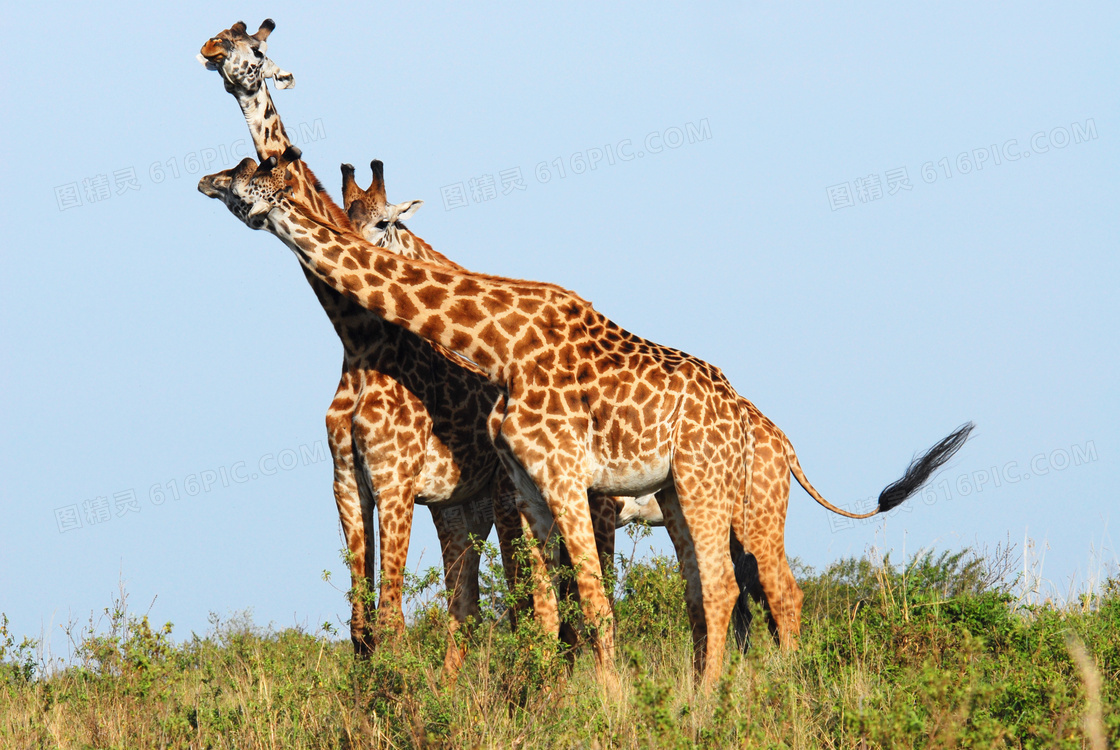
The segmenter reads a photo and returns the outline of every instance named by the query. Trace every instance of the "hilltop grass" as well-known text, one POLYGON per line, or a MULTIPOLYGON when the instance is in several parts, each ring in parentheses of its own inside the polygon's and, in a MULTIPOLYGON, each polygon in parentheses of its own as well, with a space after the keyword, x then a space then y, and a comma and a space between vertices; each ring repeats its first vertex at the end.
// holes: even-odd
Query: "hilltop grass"
POLYGON ((842 560, 820 573, 802 569, 797 576, 806 593, 801 650, 791 654, 776 649, 757 616, 748 654, 729 653, 720 684, 708 695, 692 686, 690 638, 675 561, 662 558, 640 561, 620 559, 616 605, 620 684, 617 694, 605 695, 594 680, 589 655, 577 654, 571 668, 528 623, 515 635, 503 617, 505 592, 496 564, 486 569, 484 621, 475 628, 471 654, 454 685, 440 680, 446 618, 426 579, 413 579, 411 593, 420 599, 405 635, 382 646, 368 662, 353 659, 350 644, 327 632, 261 629, 242 616, 224 622, 212 616, 212 632, 174 643, 170 624, 157 628, 126 611, 124 595, 106 611, 107 627, 71 631, 75 655, 64 669, 43 670, 30 640, 17 645, 4 624, 0 630, 0 746, 7 748, 237 748, 575 747, 618 748, 752 747, 843 748, 951 747, 1096 748, 1120 746, 1120 581, 1112 579, 1074 605, 1025 604, 1012 595, 996 561, 964 553, 918 556, 902 566, 866 558, 842 560))

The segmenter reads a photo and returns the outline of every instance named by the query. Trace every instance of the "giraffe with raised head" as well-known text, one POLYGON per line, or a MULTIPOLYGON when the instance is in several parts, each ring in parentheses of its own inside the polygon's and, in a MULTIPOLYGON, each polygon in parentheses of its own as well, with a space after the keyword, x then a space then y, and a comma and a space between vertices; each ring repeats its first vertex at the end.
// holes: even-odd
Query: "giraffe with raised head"
MULTIPOLYGON (((574 293, 552 284, 505 279, 401 258, 319 220, 292 198, 290 164, 299 159, 298 149, 290 149, 278 160, 272 157, 259 166, 249 157, 233 169, 203 178, 198 189, 221 200, 251 228, 266 229, 283 241, 312 273, 369 310, 473 361, 506 392, 489 417, 490 436, 522 492, 519 503, 539 539, 551 529, 554 520, 577 567, 577 583, 584 616, 592 631, 597 671, 608 682, 613 676, 613 636, 606 622, 610 615, 601 580, 585 492, 637 495, 654 489, 680 562, 694 642, 694 667, 706 686, 718 678, 731 610, 739 593, 728 552, 729 532, 746 544, 744 501, 750 479, 752 439, 740 398, 717 368, 682 352, 649 342, 623 330, 574 293)), ((916 490, 920 472, 912 472, 880 494, 880 510, 887 510, 916 490)), ((920 459, 921 467, 941 465, 963 442, 946 439, 920 459)))
POLYGON ((613 674, 613 637, 586 492, 641 495, 655 489, 686 580, 688 608, 694 636, 695 667, 707 684, 718 676, 730 613, 738 594, 729 554, 729 533, 734 526, 743 540, 742 500, 747 488, 749 445, 737 395, 718 369, 684 353, 648 342, 619 328, 575 294, 554 285, 492 277, 422 261, 405 260, 318 219, 292 197, 290 163, 298 160, 298 151, 290 149, 280 160, 268 159, 259 170, 253 160, 199 182, 203 193, 222 198, 236 215, 254 228, 266 227, 287 244, 314 274, 378 315, 472 360, 507 394, 490 413, 490 435, 521 490, 521 507, 538 539, 545 540, 556 524, 576 568, 577 588, 600 674, 609 681, 613 674))
MULTIPOLYGON (((453 673, 464 657, 453 634, 469 618, 478 616, 478 555, 470 536, 485 538, 496 522, 504 553, 522 529, 512 498, 514 489, 489 441, 484 422, 500 392, 458 355, 451 363, 418 337, 386 322, 304 270, 344 346, 342 378, 326 416, 328 438, 334 464, 334 493, 347 546, 352 580, 351 638, 358 653, 366 653, 374 644, 366 587, 380 569, 380 587, 377 610, 379 624, 398 630, 403 628, 401 592, 415 502, 428 505, 440 540, 449 600, 450 630, 444 669, 453 673), (374 508, 381 542, 380 567, 375 554, 374 508)), ((264 55, 274 23, 267 19, 252 36, 241 21, 207 41, 199 55, 209 69, 216 70, 243 110, 259 159, 281 155, 291 145, 264 81, 271 76, 282 89, 292 86, 295 79, 264 55)), ((315 219, 343 231, 351 230, 349 216, 334 204, 303 160, 292 166, 292 193, 315 219)), ((416 258, 454 265, 404 229, 394 249, 406 248, 416 258)))

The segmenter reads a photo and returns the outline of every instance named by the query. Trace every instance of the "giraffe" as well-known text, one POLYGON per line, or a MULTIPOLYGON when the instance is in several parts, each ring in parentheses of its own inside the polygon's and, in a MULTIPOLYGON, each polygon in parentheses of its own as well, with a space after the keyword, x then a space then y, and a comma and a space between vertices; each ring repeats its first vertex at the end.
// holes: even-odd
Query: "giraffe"
MULTIPOLYGON (((308 279, 345 347, 342 376, 325 420, 334 464, 334 493, 347 546, 352 583, 351 637, 356 653, 366 654, 373 645, 373 632, 364 591, 377 572, 373 514, 376 506, 381 542, 379 622, 397 631, 404 627, 401 594, 414 502, 428 504, 439 536, 448 592, 450 624, 444 671, 452 675, 464 658, 453 633, 469 618, 478 616, 478 554, 469 537, 485 538, 496 523, 504 553, 520 531, 520 520, 512 499, 513 488, 489 441, 484 422, 499 392, 458 356, 452 365, 419 338, 386 323, 305 271, 308 279)), ((271 76, 282 89, 295 85, 292 74, 280 69, 264 54, 274 23, 268 18, 252 36, 241 21, 206 41, 199 57, 209 69, 217 71, 242 108, 259 158, 282 154, 290 143, 264 81, 271 76)), ((303 160, 294 167, 293 193, 317 220, 348 231, 350 219, 329 197, 303 160)), ((417 258, 452 264, 407 231, 401 239, 417 258)), ((507 576, 515 573, 507 562, 507 576)))
POLYGON ((298 149, 289 149, 280 160, 269 158, 259 170, 252 159, 200 182, 202 192, 222 199, 251 228, 267 228, 289 246, 314 274, 391 322, 445 346, 479 365, 506 392, 489 416, 490 436, 521 491, 520 504, 536 537, 545 540, 555 522, 576 567, 576 583, 599 674, 606 683, 613 681, 613 634, 607 625, 609 614, 586 496, 589 490, 613 494, 642 494, 655 489, 685 577, 696 674, 709 686, 719 674, 730 613, 739 592, 728 553, 729 531, 744 539, 742 501, 748 482, 748 439, 736 394, 718 369, 685 353, 641 339, 615 325, 578 296, 555 285, 511 280, 462 271, 422 261, 407 261, 318 219, 291 197, 289 164, 298 160, 298 149))
MULTIPOLYGON (((649 342, 623 330, 574 293, 557 286, 453 270, 426 262, 405 260, 318 219, 292 198, 290 163, 300 160, 298 148, 260 164, 247 157, 236 168, 201 179, 199 191, 222 200, 250 228, 266 229, 283 241, 316 276, 386 319, 445 346, 476 363, 507 392, 488 417, 490 435, 520 489, 519 505, 538 539, 554 519, 577 567, 577 584, 585 619, 592 627, 597 673, 606 684, 613 680, 613 638, 610 629, 600 627, 609 616, 585 496, 588 489, 626 495, 654 489, 680 562, 693 634, 695 671, 706 687, 718 677, 728 621, 739 592, 728 553, 729 528, 736 542, 747 542, 742 499, 749 485, 752 441, 739 398, 718 368, 682 352, 649 342)), ((914 462, 904 476, 879 494, 880 513, 903 501, 964 443, 955 432, 914 462)))
MULTIPOLYGON (((343 201, 355 232, 371 243, 402 257, 417 260, 429 260, 459 271, 463 268, 436 251, 404 225, 403 220, 411 217, 424 202, 417 199, 396 205, 388 203, 384 178, 384 162, 376 159, 370 162, 371 182, 368 188, 362 190, 355 180, 355 168, 350 164, 341 165, 343 201)), ((616 509, 622 506, 624 499, 589 491, 589 500, 601 566, 612 565, 616 509)), ((547 631, 559 627, 561 639, 569 645, 576 645, 577 635, 570 623, 562 622, 557 626, 558 615, 554 593, 545 590, 545 578, 539 575, 539 582, 533 593, 533 610, 547 631)), ((370 411, 359 406, 354 412, 354 437, 369 432, 370 411)), ((502 536, 504 562, 513 559, 512 539, 502 536)), ((541 573, 544 564, 539 547, 530 550, 535 568, 541 573)), ((561 582, 562 595, 572 599, 576 593, 570 589, 570 579, 566 578, 561 582)), ((476 368, 472 363, 444 350, 453 359, 470 368, 476 368)), ((651 494, 635 500, 656 507, 651 494)), ((506 576, 511 580, 517 579, 518 571, 509 569, 506 576)), ((491 389, 490 384, 485 382, 478 387, 491 389)), ((492 392, 490 399, 496 398, 497 394, 492 392)), ((486 436, 487 448, 492 448, 486 436)), ((364 398, 359 395, 359 405, 364 398)))

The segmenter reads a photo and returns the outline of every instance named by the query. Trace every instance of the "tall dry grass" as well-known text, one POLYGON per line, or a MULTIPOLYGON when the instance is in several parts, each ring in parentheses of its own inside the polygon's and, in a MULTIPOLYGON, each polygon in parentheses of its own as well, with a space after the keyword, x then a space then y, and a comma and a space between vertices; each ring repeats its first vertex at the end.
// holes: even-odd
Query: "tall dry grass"
POLYGON ((559 655, 531 624, 512 634, 503 614, 507 595, 495 562, 485 571, 486 616, 474 629, 471 653, 457 681, 446 685, 440 676, 446 619, 426 580, 413 579, 414 608, 407 633, 360 662, 334 633, 260 628, 245 617, 213 619, 209 633, 174 641, 171 626, 153 627, 146 617, 129 613, 124 594, 97 621, 72 629, 73 655, 60 669, 38 662, 33 641, 17 642, 0 620, 0 748, 366 748, 443 747, 539 748, 752 747, 830 748, 959 747, 1117 747, 1120 743, 1120 586, 1115 579, 1102 581, 1090 604, 1025 601, 1007 575, 1007 550, 1000 557, 965 554, 919 555, 901 566, 875 556, 839 561, 820 573, 800 568, 798 576, 806 593, 803 638, 797 653, 783 653, 772 644, 759 611, 746 655, 728 653, 720 684, 707 695, 692 685, 690 640, 676 565, 668 559, 620 559, 616 591, 619 690, 606 695, 595 681, 588 655, 559 655))

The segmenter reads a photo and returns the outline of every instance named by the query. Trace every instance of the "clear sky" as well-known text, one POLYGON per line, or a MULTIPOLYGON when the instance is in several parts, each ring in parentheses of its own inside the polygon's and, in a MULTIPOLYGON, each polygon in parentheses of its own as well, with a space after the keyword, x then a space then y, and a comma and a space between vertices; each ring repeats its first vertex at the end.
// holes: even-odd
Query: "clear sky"
MULTIPOLYGON (((502 7, 369 4, 346 11, 317 4, 198 3, 171 10, 143 2, 105 8, 16 4, 5 10, 2 66, 5 269, 0 279, 2 452, 0 456, 0 607, 20 635, 50 633, 57 653, 60 623, 105 607, 123 578, 134 608, 175 624, 177 637, 207 630, 207 615, 251 608, 258 623, 313 626, 348 615, 343 593, 320 579, 326 568, 346 587, 323 418, 338 379, 342 349, 289 250, 266 232, 252 232, 195 188, 201 174, 230 166, 252 148, 237 104, 194 58, 205 39, 242 18, 253 29, 268 15, 277 21, 268 54, 297 81, 274 101, 309 163, 337 196, 338 164, 385 160, 389 199, 427 201, 409 226, 446 255, 478 271, 555 282, 576 290, 622 326, 711 361, 790 436, 809 478, 830 501, 852 508, 876 496, 913 456, 968 419, 977 422, 975 436, 925 494, 888 519, 847 527, 795 488, 786 531, 789 553, 816 567, 876 545, 896 553, 1033 540, 1046 576, 1060 592, 1117 562, 1118 386, 1118 15, 1115 4, 993 7, 964 4, 909 11, 890 4, 845 9, 743 4, 687 9, 668 4, 502 7)), ((438 548, 427 510, 417 510, 411 564, 438 565, 438 548)))

